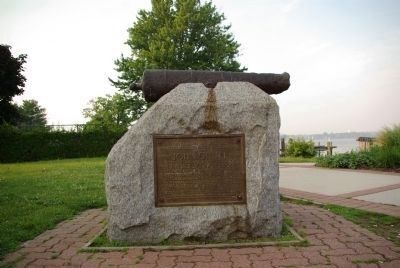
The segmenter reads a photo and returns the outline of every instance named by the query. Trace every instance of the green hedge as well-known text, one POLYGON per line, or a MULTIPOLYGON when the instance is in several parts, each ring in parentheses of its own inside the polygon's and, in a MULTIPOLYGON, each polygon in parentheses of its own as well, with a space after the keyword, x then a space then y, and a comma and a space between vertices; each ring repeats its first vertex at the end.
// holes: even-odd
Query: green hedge
POLYGON ((0 162, 4 163, 30 161, 58 159, 70 158, 91 157, 106 156, 113 146, 124 133, 124 131, 99 131, 101 130, 87 132, 51 131, 30 131, 28 132, 10 128, 0 128, 0 162))

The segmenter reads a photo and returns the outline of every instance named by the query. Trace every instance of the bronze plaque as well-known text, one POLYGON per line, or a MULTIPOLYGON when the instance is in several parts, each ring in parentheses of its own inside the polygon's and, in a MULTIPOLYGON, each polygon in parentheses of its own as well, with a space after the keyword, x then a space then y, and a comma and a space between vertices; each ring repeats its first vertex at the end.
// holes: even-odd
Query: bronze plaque
POLYGON ((153 135, 154 161, 155 191, 155 206, 213 205, 216 204, 241 204, 246 203, 245 146, 244 134, 227 134, 225 135, 153 135))

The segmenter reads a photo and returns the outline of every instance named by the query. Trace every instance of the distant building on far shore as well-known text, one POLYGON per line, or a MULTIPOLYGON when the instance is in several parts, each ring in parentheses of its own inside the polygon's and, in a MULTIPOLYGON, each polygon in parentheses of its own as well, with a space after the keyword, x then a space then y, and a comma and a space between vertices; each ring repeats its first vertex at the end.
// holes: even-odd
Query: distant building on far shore
POLYGON ((373 137, 358 137, 356 141, 358 142, 358 147, 359 151, 363 151, 368 150, 371 148, 375 141, 375 138, 373 137))

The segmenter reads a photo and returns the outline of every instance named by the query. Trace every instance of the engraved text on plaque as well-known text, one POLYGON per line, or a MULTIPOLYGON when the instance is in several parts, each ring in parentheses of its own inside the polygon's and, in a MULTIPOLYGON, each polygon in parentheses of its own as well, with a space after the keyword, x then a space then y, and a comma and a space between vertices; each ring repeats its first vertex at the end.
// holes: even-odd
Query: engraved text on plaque
POLYGON ((217 204, 242 203, 246 203, 245 149, 244 138, 244 134, 225 134, 223 135, 153 135, 154 159, 155 193, 155 200, 156 206, 208 205, 217 204))

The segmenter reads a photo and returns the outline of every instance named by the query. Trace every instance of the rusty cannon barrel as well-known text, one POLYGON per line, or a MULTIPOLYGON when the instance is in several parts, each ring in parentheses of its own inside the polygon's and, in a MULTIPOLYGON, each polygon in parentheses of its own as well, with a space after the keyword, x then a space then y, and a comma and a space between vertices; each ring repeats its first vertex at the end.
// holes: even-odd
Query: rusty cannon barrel
POLYGON ((145 70, 142 79, 140 83, 132 83, 129 88, 134 91, 142 90, 145 100, 149 102, 155 102, 173 89, 178 85, 184 83, 202 83, 207 87, 211 88, 215 87, 218 82, 250 82, 269 94, 278 94, 288 89, 290 85, 290 75, 287 73, 278 74, 266 73, 249 73, 237 72, 215 71, 185 70, 161 70, 156 69, 152 70, 145 70))

